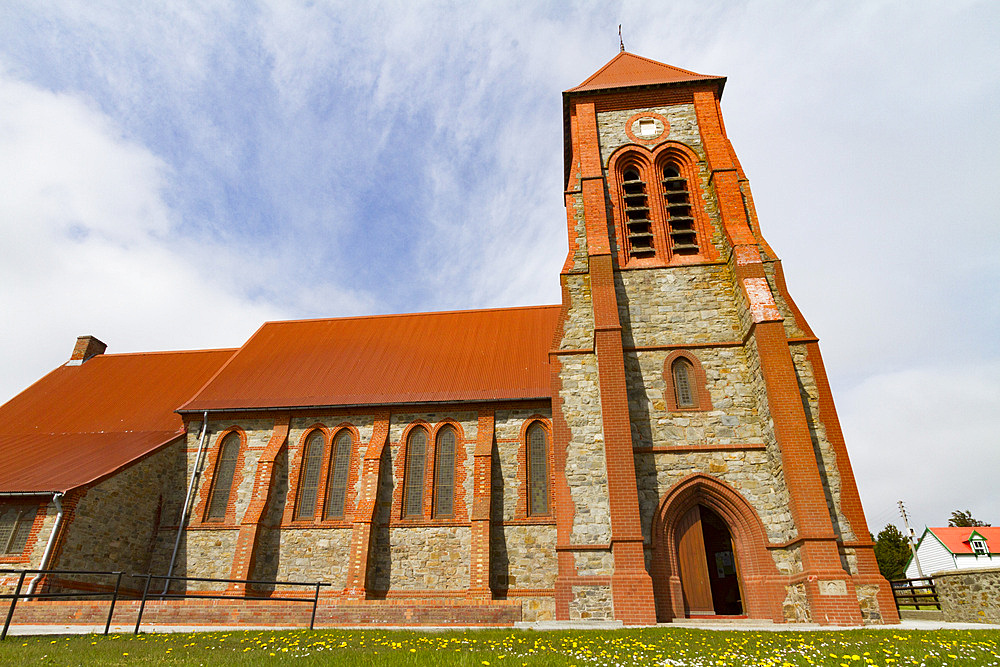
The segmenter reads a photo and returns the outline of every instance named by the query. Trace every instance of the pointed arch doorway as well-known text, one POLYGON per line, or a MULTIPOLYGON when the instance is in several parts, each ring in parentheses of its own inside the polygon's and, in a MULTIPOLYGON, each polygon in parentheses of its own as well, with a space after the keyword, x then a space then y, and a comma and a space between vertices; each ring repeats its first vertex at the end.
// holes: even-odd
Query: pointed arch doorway
POLYGON ((724 520, 706 506, 695 503, 678 521, 676 534, 677 540, 677 555, 686 614, 690 616, 744 616, 744 598, 732 535, 724 520))

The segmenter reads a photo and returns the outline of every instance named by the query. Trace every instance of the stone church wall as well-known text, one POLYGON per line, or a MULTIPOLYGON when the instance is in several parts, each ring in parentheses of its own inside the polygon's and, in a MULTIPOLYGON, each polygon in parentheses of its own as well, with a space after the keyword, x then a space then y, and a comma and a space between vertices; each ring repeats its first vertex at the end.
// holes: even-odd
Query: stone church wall
MULTIPOLYGON (((68 495, 62 533, 64 538, 51 566, 61 569, 102 570, 162 574, 159 564, 169 559, 168 541, 172 547, 177 517, 180 503, 173 502, 177 487, 184 490, 186 482, 183 466, 183 441, 170 445, 135 463, 105 480, 83 491, 68 495)), ((84 578, 92 584, 108 584, 108 579, 84 578)), ((135 586, 135 580, 122 581, 125 586, 135 586)), ((51 515, 54 521, 55 510, 52 506, 51 515)))
MULTIPOLYGON (((479 425, 477 410, 444 410, 433 412, 392 413, 382 466, 381 485, 373 529, 370 583, 372 590, 395 595, 406 591, 463 593, 470 585, 471 549, 470 513, 473 497, 473 465, 479 425), (427 516, 415 518, 401 518, 406 428, 421 421, 434 428, 447 420, 460 432, 456 460, 455 515, 444 519, 427 516)), ((292 417, 286 446, 276 459, 269 498, 261 519, 251 579, 322 580, 341 590, 346 586, 350 559, 351 521, 362 490, 360 474, 351 478, 344 520, 292 521, 304 436, 317 425, 332 431, 347 423, 359 433, 351 465, 358 470, 374 429, 374 415, 335 413, 292 417)), ((504 554, 503 579, 513 595, 525 591, 527 605, 537 617, 553 617, 545 598, 550 597, 556 573, 554 519, 539 525, 520 525, 517 516, 518 500, 522 508, 524 470, 519 470, 518 456, 525 421, 534 417, 550 418, 548 407, 499 408, 495 413, 496 483, 502 491, 497 498, 497 552, 504 554)), ((236 481, 235 511, 219 524, 203 521, 212 482, 210 469, 216 452, 206 451, 195 507, 176 571, 191 576, 228 578, 240 526, 250 500, 258 462, 274 431, 272 419, 232 419, 210 422, 207 450, 218 449, 221 433, 234 427, 244 431, 247 443, 236 481)), ((188 464, 193 466, 200 432, 193 423, 187 445, 188 464)), ((426 479, 433 479, 433 463, 429 446, 426 479)))

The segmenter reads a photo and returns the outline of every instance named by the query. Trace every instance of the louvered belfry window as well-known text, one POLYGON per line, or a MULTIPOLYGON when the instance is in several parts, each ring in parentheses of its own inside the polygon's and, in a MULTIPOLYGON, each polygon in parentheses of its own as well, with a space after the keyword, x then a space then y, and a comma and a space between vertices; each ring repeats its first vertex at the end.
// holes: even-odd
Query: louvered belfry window
POLYGON ((0 505, 0 554, 21 554, 24 550, 33 525, 37 509, 36 505, 0 505))
POLYGON ((325 518, 330 519, 342 518, 344 514, 345 500, 353 440, 351 432, 344 428, 335 437, 332 449, 332 458, 330 468, 331 472, 327 488, 327 499, 325 513, 325 518))
POLYGON ((416 428, 411 431, 407 441, 406 462, 404 489, 404 517, 418 517, 423 515, 423 500, 424 478, 427 438, 427 432, 422 428, 416 428))
POLYGON ((235 474, 240 445, 240 436, 235 432, 229 434, 223 439, 213 481, 213 485, 206 520, 217 521, 224 520, 230 496, 235 474))
POLYGON ((316 430, 306 440, 302 461, 301 473, 299 478, 298 501, 296 507, 295 519, 311 519, 315 516, 318 487, 323 458, 324 442, 324 432, 316 430))
POLYGON ((696 407, 695 398, 692 389, 692 365, 687 359, 677 359, 673 364, 672 371, 675 396, 677 407, 682 408, 687 408, 696 407))
POLYGON ((646 184, 641 178, 639 171, 630 167, 623 172, 622 181, 626 234, 628 245, 628 253, 630 257, 642 258, 655 256, 654 238, 650 216, 649 202, 647 194, 646 184))
POLYGON ((529 489, 528 500, 528 516, 545 515, 549 514, 548 463, 548 448, 547 433, 544 427, 536 422, 529 427, 527 433, 528 485, 529 489))
POLYGON ((450 427, 444 427, 437 435, 435 451, 434 484, 434 516, 447 517, 453 515, 454 493, 455 451, 456 441, 455 430, 450 427))
POLYGON ((664 207, 671 253, 677 255, 689 255, 698 254, 699 249, 695 225, 687 182, 676 165, 668 163, 663 170, 664 207))

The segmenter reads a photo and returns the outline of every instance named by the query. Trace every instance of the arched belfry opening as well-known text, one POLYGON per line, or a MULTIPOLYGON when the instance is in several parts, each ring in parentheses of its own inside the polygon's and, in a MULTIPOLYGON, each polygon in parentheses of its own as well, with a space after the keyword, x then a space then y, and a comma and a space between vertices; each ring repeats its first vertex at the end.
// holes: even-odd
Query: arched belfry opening
POLYGON ((730 530, 724 521, 712 510, 702 505, 695 505, 681 517, 677 532, 677 550, 686 616, 743 616, 743 610, 741 586, 738 567, 730 530))
POLYGON ((769 553, 766 531, 756 512, 738 492, 723 482, 708 475, 695 473, 677 482, 663 497, 653 522, 651 571, 658 621, 663 622, 677 618, 715 616, 740 616, 778 621, 783 619, 781 604, 784 594, 781 578, 769 553))

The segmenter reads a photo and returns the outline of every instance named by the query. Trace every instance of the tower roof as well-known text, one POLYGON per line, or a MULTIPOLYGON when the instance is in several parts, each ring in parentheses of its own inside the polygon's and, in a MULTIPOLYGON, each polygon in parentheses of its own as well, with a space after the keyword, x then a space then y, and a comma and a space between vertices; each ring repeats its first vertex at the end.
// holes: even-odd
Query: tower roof
POLYGON ((700 74, 662 63, 627 52, 621 51, 600 69, 579 85, 566 91, 570 93, 637 86, 704 81, 720 81, 720 95, 721 87, 725 81, 725 77, 700 74))

